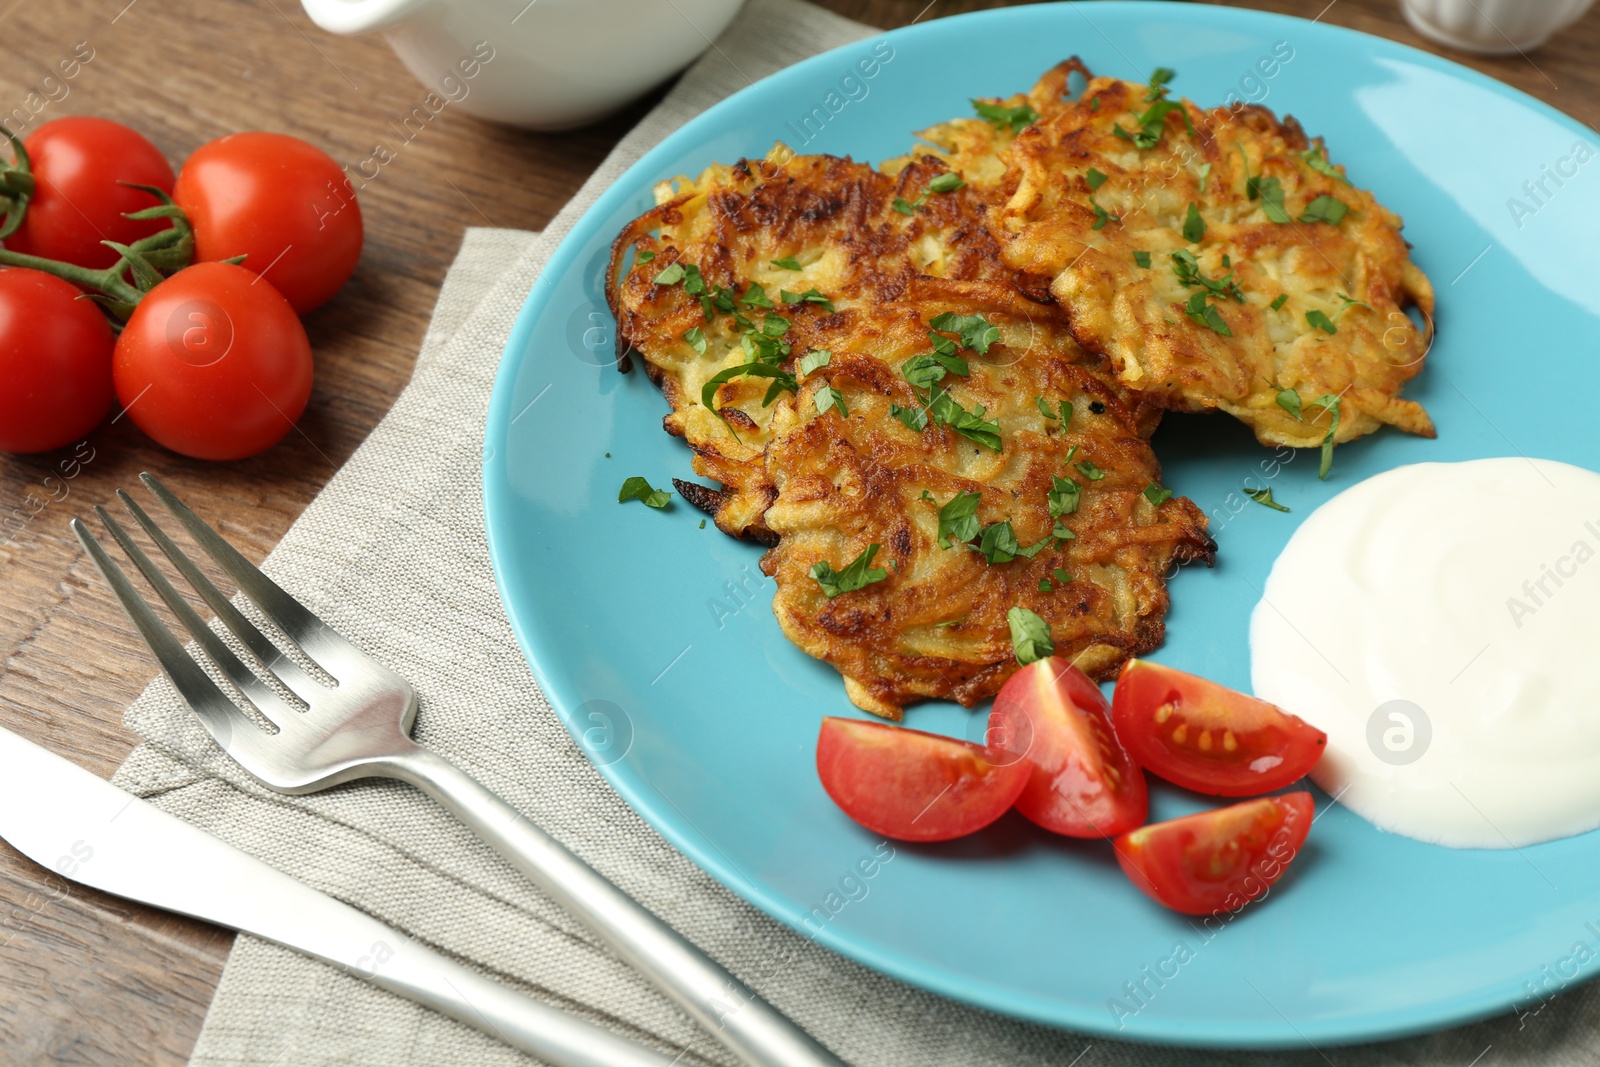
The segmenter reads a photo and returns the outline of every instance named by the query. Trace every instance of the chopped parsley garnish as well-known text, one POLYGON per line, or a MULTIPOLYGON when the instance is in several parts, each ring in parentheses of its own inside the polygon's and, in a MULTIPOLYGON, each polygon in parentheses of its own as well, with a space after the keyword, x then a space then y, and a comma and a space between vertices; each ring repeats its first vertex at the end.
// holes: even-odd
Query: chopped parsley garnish
POLYGON ((1096 216, 1091 228, 1097 231, 1103 229, 1108 222, 1120 222, 1121 218, 1108 212, 1091 197, 1089 202, 1096 216))
POLYGON ((1017 558, 1031 558, 1047 547, 1051 539, 1047 537, 1027 547, 1019 545, 1010 521, 1006 520, 986 527, 981 531, 978 545, 974 547, 990 565, 1007 563, 1017 558))
POLYGON ((1281 309, 1288 300, 1288 293, 1281 293, 1270 303, 1269 307, 1275 311, 1281 309))
POLYGON ((1052 575, 1057 582, 1062 584, 1066 584, 1072 581, 1071 576, 1064 569, 1057 567, 1052 570, 1052 575))
POLYGON ((1162 487, 1155 482, 1151 482, 1143 489, 1143 495, 1153 505, 1158 507, 1173 495, 1173 491, 1162 487))
POLYGON ((1182 234, 1185 240, 1191 243, 1199 243, 1204 237, 1206 230, 1206 225, 1198 210, 1197 205, 1192 202, 1188 205, 1186 217, 1182 227, 1182 234))
POLYGON ((667 507, 672 495, 669 491, 653 489, 645 478, 638 476, 626 478, 621 487, 618 497, 618 503, 637 500, 656 510, 667 507))
POLYGON ((1091 481, 1097 481, 1102 480, 1105 476, 1104 472, 1090 461, 1084 460, 1079 462, 1074 465, 1076 469, 1091 481))
POLYGON ((799 271, 803 269, 801 265, 794 256, 790 256, 770 261, 772 265, 786 270, 799 271))
POLYGON ((1073 415, 1074 409, 1070 401, 1064 400, 1057 402, 1056 408, 1053 412, 1050 405, 1042 396, 1036 398, 1036 403, 1041 414, 1048 420, 1061 422, 1061 428, 1064 432, 1070 424, 1073 415))
POLYGON ((959 493, 939 509, 937 541, 947 549, 959 543, 967 543, 980 534, 980 524, 976 514, 982 495, 975 491, 959 493))
POLYGON ((1100 105, 1100 98, 1097 96, 1090 99, 1090 110, 1093 112, 1098 112, 1100 105))
POLYGON ((698 298, 701 305, 706 323, 713 321, 717 311, 735 315, 736 319, 744 318, 736 312, 733 292, 721 286, 714 286, 710 292, 702 292, 698 298))
POLYGON ((1324 175, 1348 184, 1348 179, 1327 159, 1325 146, 1317 146, 1299 153, 1301 157, 1311 169, 1324 175))
POLYGON ((927 426, 927 410, 920 406, 905 407, 891 403, 890 414, 914 432, 921 432, 927 426))
POLYGON ((706 525, 706 519, 702 518, 699 522, 698 529, 704 529, 706 525))
POLYGON ((1054 518, 1058 518, 1075 513, 1079 505, 1082 487, 1078 482, 1070 478, 1052 476, 1053 487, 1048 494, 1047 501, 1050 515, 1054 518))
POLYGON ((1323 194, 1312 200, 1307 206, 1306 211, 1299 216, 1299 221, 1305 223, 1325 222, 1337 227, 1348 211, 1348 206, 1335 197, 1323 194))
POLYGON ((701 327, 696 326, 687 331, 682 335, 684 340, 700 355, 705 355, 707 348, 707 343, 701 327))
POLYGON ((1025 666, 1051 656, 1055 651, 1048 624, 1039 616, 1026 608, 1015 606, 1008 610, 1007 618, 1015 655, 1019 663, 1025 666))
POLYGON ((816 580, 827 598, 832 599, 844 593, 859 590, 869 584, 884 580, 887 576, 887 569, 870 567, 871 560, 882 546, 873 543, 841 571, 836 571, 828 561, 820 561, 813 565, 809 572, 811 577, 816 580))
POLYGON ((1197 171, 1199 180, 1198 185, 1198 191, 1203 194, 1206 189, 1212 168, 1212 164, 1208 162, 1199 167, 1197 171))
POLYGON ((829 365, 832 355, 832 350, 818 349, 809 352, 800 359, 799 368, 802 375, 807 375, 820 368, 829 365))
POLYGON ((1341 301, 1341 307, 1334 317, 1336 320, 1353 307, 1360 307, 1372 310, 1370 305, 1362 301, 1357 300, 1343 293, 1336 293, 1337 298, 1341 301))
POLYGON ((1321 455, 1319 467, 1319 479, 1326 479, 1331 468, 1336 434, 1340 424, 1341 410, 1341 400, 1339 396, 1326 394, 1310 402, 1321 407, 1331 414, 1331 424, 1321 443, 1321 455))
POLYGON ((1187 129, 1193 135, 1193 127, 1181 103, 1165 99, 1158 99, 1142 114, 1137 116, 1138 128, 1132 132, 1125 130, 1119 122, 1113 126, 1113 134, 1132 143, 1139 149, 1151 149, 1159 143, 1164 129, 1167 115, 1175 111, 1183 117, 1187 129))
POLYGON ((980 314, 962 316, 946 312, 930 320, 929 325, 934 331, 957 334, 962 347, 980 354, 987 354, 989 347, 1000 340, 1000 331, 980 314))
POLYGON ((1107 175, 1092 167, 1086 173, 1085 177, 1091 191, 1096 191, 1107 179, 1107 175))
POLYGON ((1206 326, 1222 336, 1233 336, 1231 329, 1214 306, 1207 303, 1207 293, 1202 290, 1191 295, 1185 306, 1185 315, 1199 325, 1206 326))
POLYGON ((763 401, 763 406, 770 405, 782 391, 797 391, 798 385, 793 375, 768 362, 755 361, 726 369, 718 373, 706 382, 702 390, 701 403, 732 429, 715 404, 716 393, 720 385, 740 377, 758 377, 771 379, 772 383, 763 401))
POLYGON ((830 299, 826 297, 817 290, 813 288, 801 293, 796 293, 786 290, 780 290, 780 297, 785 305, 796 305, 804 303, 814 304, 822 308, 827 314, 834 314, 836 310, 830 299))
POLYGON ((1131 256, 1138 267, 1147 268, 1151 267, 1151 253, 1148 251, 1134 251, 1131 256))
POLYGON ((1285 388, 1276 395, 1276 403, 1293 417, 1297 421, 1302 421, 1302 399, 1294 388, 1285 388))
POLYGON ((946 426, 955 432, 997 452, 1002 450, 999 421, 985 419, 986 409, 981 405, 972 412, 961 406, 949 393, 934 386, 926 408, 928 417, 936 424, 946 426))
POLYGON ((924 206, 932 194, 942 194, 952 192, 964 187, 967 183, 955 172, 946 172, 937 176, 925 185, 914 200, 908 201, 900 197, 895 198, 892 205, 894 210, 902 214, 911 215, 924 206))
POLYGON ((745 295, 740 299, 740 303, 748 307, 756 307, 768 309, 774 309, 773 305, 762 286, 757 283, 751 283, 745 295))
POLYGON ((1284 193, 1280 179, 1273 177, 1255 177, 1247 180, 1247 194, 1250 200, 1260 199, 1262 208, 1269 221, 1276 223, 1287 223, 1292 220, 1283 204, 1284 193))
POLYGON ((1026 104, 1015 107, 1009 107, 972 98, 971 103, 978 116, 1001 128, 1008 126, 1014 134, 1038 120, 1039 116, 1037 112, 1026 104))
POLYGON ((671 264, 659 272, 654 279, 654 284, 668 286, 677 284, 683 280, 686 274, 686 270, 683 264, 681 262, 671 264))
POLYGON ((1148 82, 1148 88, 1145 98, 1146 102, 1151 102, 1165 98, 1168 91, 1166 87, 1176 76, 1176 72, 1173 68, 1158 67, 1152 73, 1148 82))
POLYGON ((1049 578, 1042 578, 1038 584, 1038 590, 1042 592, 1049 592, 1053 590, 1053 584, 1049 578))
POLYGON ((1174 264, 1173 269, 1180 283, 1186 287, 1199 287, 1220 299, 1232 299, 1240 304, 1244 302, 1243 291, 1234 279, 1232 271, 1218 279, 1209 278, 1202 271, 1195 255, 1187 250, 1179 250, 1169 254, 1174 264))
POLYGON ((1254 501, 1274 510, 1286 513, 1290 512, 1291 509, 1276 502, 1273 496, 1273 490, 1269 487, 1255 490, 1247 488, 1243 491, 1254 501))
POLYGON ((1305 318, 1309 325, 1330 335, 1335 334, 1337 329, 1333 321, 1321 310, 1315 309, 1306 312, 1305 318))
POLYGON ((635 261, 637 265, 641 265, 649 262, 655 258, 657 253, 652 250, 638 250, 635 261))
POLYGON ((848 418, 849 412, 841 393, 837 389, 830 386, 825 386, 815 394, 815 405, 819 414, 823 414, 833 408, 837 408, 841 417, 848 418))
POLYGON ((913 357, 902 364, 901 371, 905 380, 915 388, 926 389, 943 380, 948 372, 966 377, 970 369, 967 361, 958 356, 937 351, 913 357))

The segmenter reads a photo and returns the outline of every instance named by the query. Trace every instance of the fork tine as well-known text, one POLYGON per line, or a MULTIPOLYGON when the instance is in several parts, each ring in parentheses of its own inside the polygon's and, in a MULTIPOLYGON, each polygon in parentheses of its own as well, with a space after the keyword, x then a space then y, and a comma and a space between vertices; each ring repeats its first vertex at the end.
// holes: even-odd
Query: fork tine
POLYGON ((73 518, 71 527, 153 653, 164 672, 207 730, 225 751, 235 744, 235 735, 248 736, 244 731, 261 732, 244 714, 185 650, 81 520, 73 518))
POLYGON ((141 481, 183 525, 196 542, 230 575, 244 593, 292 640, 337 679, 340 673, 329 664, 322 664, 317 645, 322 645, 327 653, 365 656, 332 628, 259 570, 149 473, 140 473, 141 481))
POLYGON ((105 509, 97 506, 94 511, 142 574, 208 655, 256 707, 264 715, 281 729, 292 722, 297 710, 289 705, 257 676, 253 669, 242 661, 201 618, 140 547, 105 509))
POLYGON ((287 656, 236 608, 130 495, 119 489, 115 494, 165 555, 237 638, 289 689, 308 702, 313 693, 325 688, 287 656))

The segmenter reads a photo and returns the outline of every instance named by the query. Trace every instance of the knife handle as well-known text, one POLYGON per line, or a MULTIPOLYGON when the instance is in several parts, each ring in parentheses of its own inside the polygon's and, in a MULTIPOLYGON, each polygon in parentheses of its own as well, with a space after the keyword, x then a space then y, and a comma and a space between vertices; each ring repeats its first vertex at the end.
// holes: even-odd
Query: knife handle
POLYGON ((699 949, 476 780, 433 751, 417 745, 384 762, 383 772, 417 786, 445 807, 563 908, 596 934, 618 956, 674 1000, 704 1028, 750 1067, 841 1067, 845 1064, 699 949))

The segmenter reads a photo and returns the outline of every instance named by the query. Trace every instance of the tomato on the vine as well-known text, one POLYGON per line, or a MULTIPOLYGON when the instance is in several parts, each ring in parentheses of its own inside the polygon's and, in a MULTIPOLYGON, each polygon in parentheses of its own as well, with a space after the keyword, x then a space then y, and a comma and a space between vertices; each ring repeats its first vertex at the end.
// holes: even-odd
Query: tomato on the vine
POLYGON ((114 336, 103 314, 70 283, 41 272, 22 268, 0 268, 0 451, 22 453, 48 451, 81 440, 104 418, 113 400, 111 364, 114 336))
POLYGON ((198 262, 219 261, 245 255, 242 266, 268 280, 302 315, 330 300, 355 270, 363 242, 362 216, 353 189, 339 165, 322 150, 291 136, 263 131, 229 135, 203 145, 182 165, 173 198, 186 213, 194 231, 195 255, 198 262))
POLYGON ((304 329, 290 304, 270 285, 242 267, 223 263, 200 263, 180 271, 143 295, 116 343, 114 363, 116 394, 132 420, 155 441, 176 452, 200 459, 231 460, 256 455, 281 439, 300 417, 310 396, 313 376, 312 352, 304 329))
POLYGON ((107 240, 128 244, 170 226, 168 219, 129 220, 123 214, 157 206, 160 202, 151 193, 119 183, 150 185, 170 193, 174 185, 173 171, 157 147, 136 131, 108 119, 85 116, 72 116, 49 121, 24 140, 35 184, 21 227, 4 242, 9 250, 95 269, 105 269, 116 263, 120 254, 100 242, 107 240))

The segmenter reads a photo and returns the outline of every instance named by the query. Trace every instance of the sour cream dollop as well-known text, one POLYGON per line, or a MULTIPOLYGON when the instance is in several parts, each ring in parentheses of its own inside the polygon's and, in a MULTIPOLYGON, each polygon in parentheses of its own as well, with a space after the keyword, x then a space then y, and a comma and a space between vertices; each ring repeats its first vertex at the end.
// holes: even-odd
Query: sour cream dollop
POLYGON ((1600 474, 1563 463, 1517 457, 1405 466, 1372 477, 1330 499, 1305 520, 1274 564, 1250 624, 1254 692, 1328 732, 1328 749, 1311 777, 1332 796, 1380 828, 1426 841, 1461 848, 1510 848, 1565 837, 1600 825, 1600 474))

